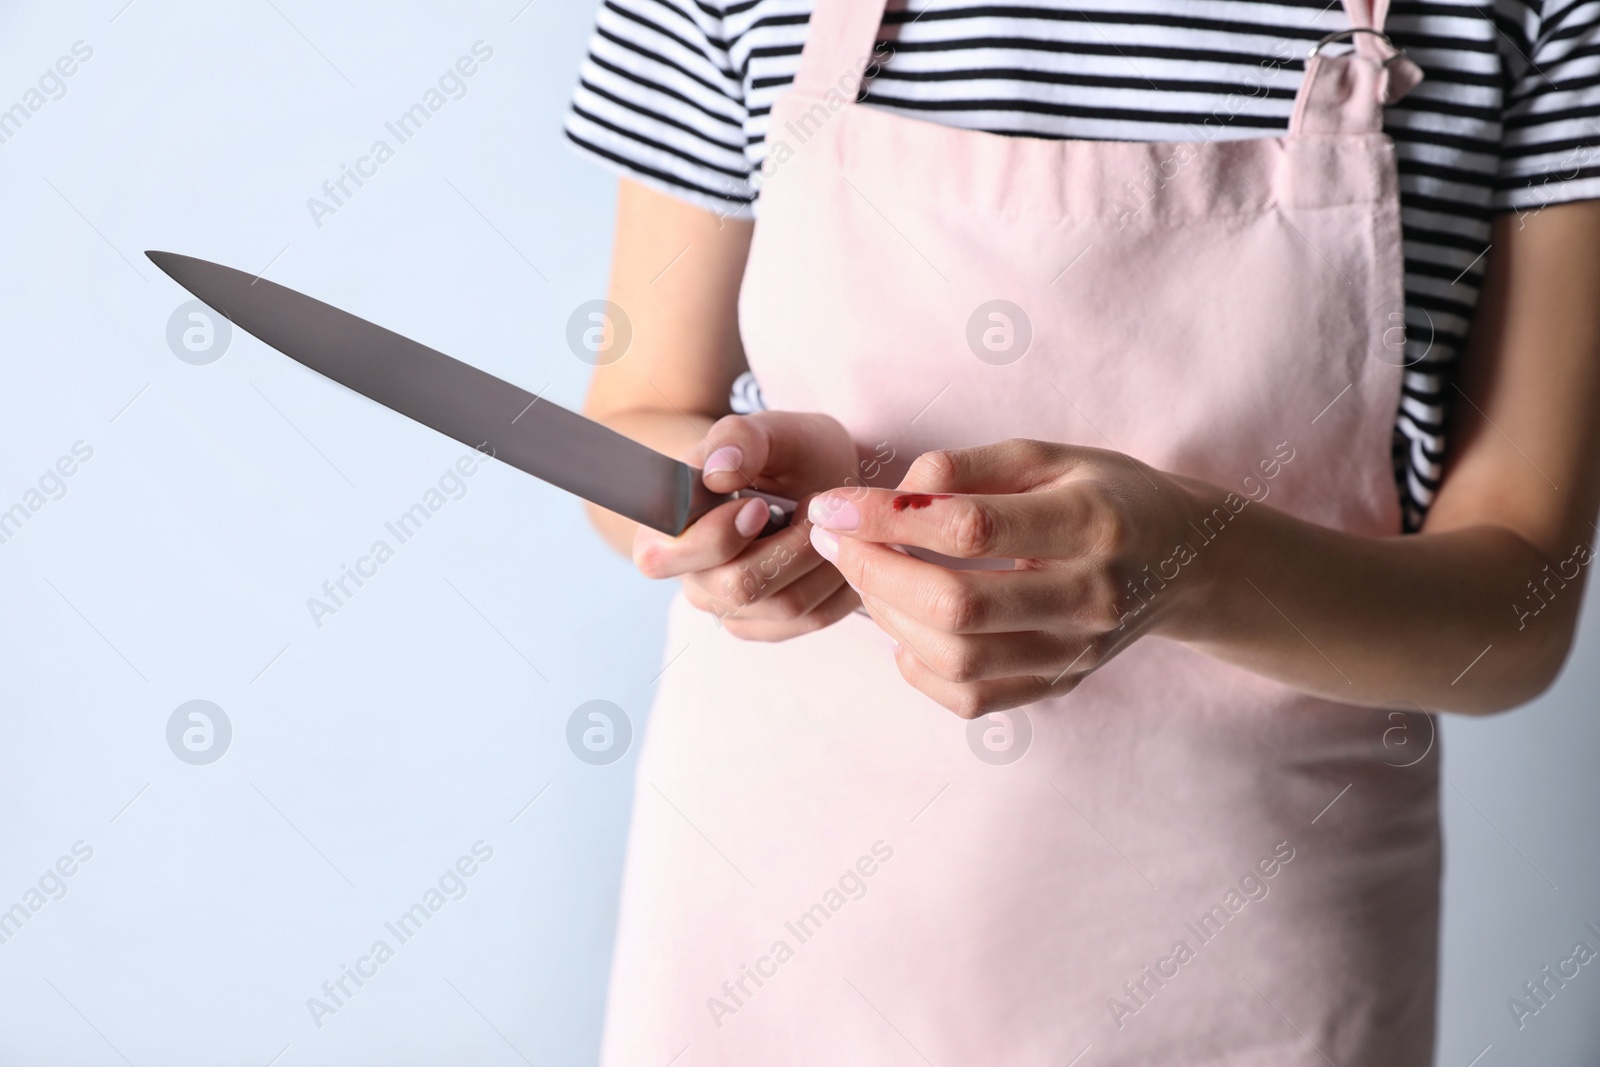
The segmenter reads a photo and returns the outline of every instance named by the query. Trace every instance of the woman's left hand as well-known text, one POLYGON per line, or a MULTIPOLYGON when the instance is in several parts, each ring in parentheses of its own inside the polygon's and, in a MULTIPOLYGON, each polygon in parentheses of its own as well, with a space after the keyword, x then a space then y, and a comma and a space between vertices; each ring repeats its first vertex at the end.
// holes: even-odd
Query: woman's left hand
POLYGON ((897 490, 838 489, 818 497, 811 503, 812 544, 843 573, 874 620, 897 642, 896 662, 905 680, 964 719, 1066 693, 1140 634, 1155 631, 1203 595, 1198 554, 1175 560, 1193 539, 1192 521, 1210 513, 1196 487, 1116 452, 1014 439, 975 449, 927 453, 917 460, 897 490), (1015 559, 1015 570, 955 570, 897 551, 898 544, 963 559, 1015 559))

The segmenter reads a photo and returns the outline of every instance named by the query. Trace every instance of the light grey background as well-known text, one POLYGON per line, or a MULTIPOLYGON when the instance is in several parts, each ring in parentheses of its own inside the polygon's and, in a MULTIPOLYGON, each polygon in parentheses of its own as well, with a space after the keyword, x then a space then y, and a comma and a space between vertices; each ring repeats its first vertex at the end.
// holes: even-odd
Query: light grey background
MULTIPOLYGON (((486 465, 336 613, 316 626, 305 604, 424 494, 465 450, 330 386, 241 333, 217 363, 191 366, 167 348, 167 319, 188 298, 140 255, 145 247, 177 250, 267 274, 573 405, 590 371, 564 345, 568 313, 603 293, 614 181, 567 150, 558 127, 592 16, 591 5, 537 1, 315 5, 304 0, 100 0, 0 6, 0 109, 17 102, 79 40, 94 54, 0 150, 4 256, 0 263, 0 511, 17 502, 79 440, 94 453, 0 550, 0 910, 18 901, 79 840, 94 853, 0 951, 0 1062, 10 1065, 586 1064, 595 1059, 634 758, 591 767, 566 748, 566 717, 585 700, 613 700, 642 727, 660 659, 666 588, 649 585, 599 546, 572 500, 500 465, 486 465), (494 856, 319 1029, 305 1003, 357 957, 479 840, 494 856), (181 762, 166 745, 168 717, 195 698, 216 702, 233 725, 229 751, 209 766, 181 762), (406 145, 384 130, 479 40, 494 54, 406 145), (382 137, 397 153, 319 228, 306 203, 382 137)), ((1556 691, 1515 715, 1445 727, 1448 880, 1440 1065, 1592 1065, 1600 1056, 1600 962, 1587 967, 1519 1033, 1505 1001, 1600 925, 1595 636, 1591 625, 1556 691)))

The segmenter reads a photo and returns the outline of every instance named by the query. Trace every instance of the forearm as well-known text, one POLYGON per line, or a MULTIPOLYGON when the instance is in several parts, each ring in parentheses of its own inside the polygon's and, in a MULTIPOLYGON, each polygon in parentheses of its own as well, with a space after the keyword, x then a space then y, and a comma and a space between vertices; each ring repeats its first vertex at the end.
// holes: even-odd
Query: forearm
POLYGON ((1513 707, 1540 693, 1557 674, 1570 645, 1589 557, 1586 541, 1553 558, 1503 526, 1481 525, 1403 537, 1365 538, 1321 527, 1252 502, 1212 541, 1195 547, 1193 588, 1182 590, 1183 574, 1167 585, 1182 598, 1156 631, 1292 687, 1342 701, 1373 706, 1404 700, 1430 710, 1486 713, 1513 707))
POLYGON ((1373 540, 1325 530, 1253 502, 1202 555, 1209 558, 1203 601, 1171 619, 1183 641, 1298 688, 1368 705, 1406 699, 1427 709, 1479 713, 1505 709, 1536 696, 1559 672, 1575 629, 1600 497, 1600 432, 1593 415, 1600 393, 1600 203, 1558 205, 1528 220, 1498 219, 1483 296, 1462 362, 1451 425, 1451 460, 1422 534, 1373 540))
MULTIPOLYGON (((624 435, 668 455, 683 456, 702 443, 706 432, 716 420, 717 414, 645 408, 616 410, 598 420, 624 435)), ((623 555, 631 557, 635 534, 639 523, 594 505, 585 505, 591 523, 610 546, 623 555)))
MULTIPOLYGON (((745 365, 738 329, 737 299, 751 233, 751 223, 726 219, 625 179, 620 184, 608 312, 627 324, 620 334, 621 347, 597 365, 585 406, 585 414, 656 450, 681 459, 703 445, 706 432, 727 410, 729 388, 745 365)), ((609 544, 631 557, 637 523, 590 506, 589 518, 609 544)))

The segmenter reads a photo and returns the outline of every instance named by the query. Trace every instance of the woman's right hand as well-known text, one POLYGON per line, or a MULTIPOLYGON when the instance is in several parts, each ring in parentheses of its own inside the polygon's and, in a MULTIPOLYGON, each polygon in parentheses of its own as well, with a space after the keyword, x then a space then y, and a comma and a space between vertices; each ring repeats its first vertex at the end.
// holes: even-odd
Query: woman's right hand
POLYGON ((778 641, 824 628, 853 611, 860 601, 833 566, 821 558, 810 544, 806 508, 812 495, 850 483, 859 463, 855 444, 840 423, 826 415, 789 412, 760 412, 748 416, 727 416, 711 426, 705 441, 680 458, 702 468, 706 487, 720 493, 753 487, 798 500, 792 526, 757 540, 768 519, 766 505, 758 499, 731 501, 708 512, 677 538, 641 526, 636 533, 631 556, 641 572, 650 578, 682 577, 686 597, 694 607, 715 614, 730 633, 747 640, 778 641))

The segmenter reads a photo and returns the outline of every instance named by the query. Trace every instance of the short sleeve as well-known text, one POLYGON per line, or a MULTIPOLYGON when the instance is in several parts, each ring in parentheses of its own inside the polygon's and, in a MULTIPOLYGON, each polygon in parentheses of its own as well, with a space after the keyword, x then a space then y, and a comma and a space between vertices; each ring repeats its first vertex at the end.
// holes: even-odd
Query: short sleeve
POLYGON ((565 123, 565 135, 579 151, 633 179, 726 216, 750 217, 755 193, 746 146, 746 108, 742 81, 730 62, 719 8, 692 0, 604 0, 565 123))
POLYGON ((1495 7, 1506 74, 1503 129, 1499 173, 1493 204, 1499 210, 1531 211, 1555 203, 1600 198, 1600 0, 1502 0, 1495 7))

